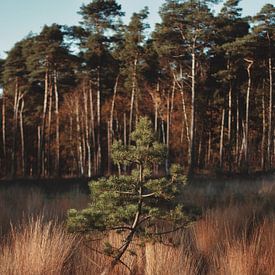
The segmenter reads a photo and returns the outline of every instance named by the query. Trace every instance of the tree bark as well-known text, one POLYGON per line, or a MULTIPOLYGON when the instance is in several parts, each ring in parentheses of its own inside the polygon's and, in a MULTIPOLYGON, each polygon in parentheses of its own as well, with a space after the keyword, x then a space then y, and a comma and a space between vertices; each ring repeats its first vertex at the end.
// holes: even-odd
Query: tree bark
POLYGON ((92 169, 91 152, 90 138, 89 131, 89 125, 88 108, 88 99, 86 91, 84 86, 83 92, 84 104, 85 123, 85 138, 87 150, 87 160, 88 164, 87 171, 87 176, 90 178, 92 174, 92 169))
POLYGON ((17 160, 16 156, 17 154, 17 138, 18 120, 18 113, 20 100, 21 94, 20 96, 19 83, 18 77, 16 77, 15 90, 14 102, 13 111, 13 132, 12 153, 11 162, 12 160, 11 167, 11 176, 13 177, 15 176, 17 167, 16 168, 17 160))
POLYGON ((2 140, 3 148, 4 166, 4 175, 6 172, 6 165, 7 161, 6 148, 6 99, 5 88, 3 91, 2 112, 2 140))
POLYGON ((225 108, 223 108, 222 112, 221 127, 220 136, 220 140, 219 157, 219 167, 222 168, 223 168, 223 153, 224 137, 224 129, 225 113, 225 108))
POLYGON ((272 66, 272 59, 270 55, 268 62, 269 72, 269 108, 268 127, 268 136, 267 153, 268 165, 268 169, 271 169, 272 167, 272 158, 271 154, 272 150, 271 145, 272 147, 272 142, 273 124, 272 120, 273 108, 273 85, 272 66))
POLYGON ((97 71, 97 173, 100 174, 101 174, 101 94, 100 75, 100 68, 98 68, 97 71))
POLYGON ((196 129, 195 122, 195 107, 196 87, 196 64, 195 45, 195 41, 193 46, 192 53, 192 89, 191 108, 191 113, 190 132, 190 138, 188 163, 189 165, 189 170, 188 172, 189 176, 192 176, 194 172, 195 152, 195 127, 196 129))
POLYGON ((137 66, 138 58, 136 57, 134 61, 132 80, 132 88, 131 97, 130 110, 129 127, 129 145, 131 141, 130 139, 130 135, 132 131, 132 130, 133 112, 135 100, 136 88, 136 73, 137 75, 136 69, 137 71, 137 66))
POLYGON ((24 131, 23 113, 24 107, 24 98, 22 98, 21 102, 21 106, 19 116, 20 122, 20 126, 21 144, 21 160, 22 176, 24 177, 26 173, 25 164, 25 148, 24 131))
POLYGON ((54 72, 54 84, 55 102, 55 107, 56 125, 56 150, 55 169, 55 173, 58 177, 60 174, 60 130, 59 107, 59 95, 57 83, 57 79, 58 77, 56 69, 54 72))
POLYGON ((265 145, 266 127, 266 123, 265 106, 265 96, 263 92, 262 99, 262 134, 261 151, 261 166, 263 171, 265 171, 266 160, 265 151, 265 145))
POLYGON ((251 83, 251 69, 253 65, 254 61, 253 60, 245 59, 246 62, 248 62, 247 70, 248 78, 248 83, 246 99, 246 116, 245 131, 245 135, 244 154, 244 158, 246 169, 248 169, 249 161, 248 151, 249 141, 249 107, 250 101, 251 83))

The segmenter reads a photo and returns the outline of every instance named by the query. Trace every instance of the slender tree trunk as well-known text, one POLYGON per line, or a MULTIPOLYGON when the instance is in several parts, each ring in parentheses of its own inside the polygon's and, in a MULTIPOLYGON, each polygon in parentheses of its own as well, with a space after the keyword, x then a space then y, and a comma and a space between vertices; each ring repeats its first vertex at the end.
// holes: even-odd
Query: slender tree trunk
POLYGON ((2 109, 2 138, 3 148, 4 166, 4 174, 6 174, 6 165, 7 161, 6 146, 6 97, 5 90, 3 90, 3 94, 2 109))
POLYGON ((21 159, 22 163, 21 164, 22 172, 22 176, 25 176, 26 173, 24 172, 26 171, 25 166, 25 149, 24 132, 24 125, 23 118, 24 102, 24 98, 22 98, 21 102, 21 106, 19 115, 20 121, 20 126, 21 144, 21 159))
POLYGON ((97 129, 98 127, 97 132, 97 171, 100 175, 102 171, 101 170, 101 93, 100 74, 100 68, 98 68, 97 73, 97 129))
POLYGON ((92 84, 90 80, 89 83, 89 90, 90 108, 91 126, 91 134, 92 140, 93 156, 93 160, 94 166, 93 164, 94 170, 94 174, 98 173, 97 172, 96 156, 95 151, 96 146, 95 133, 95 115, 94 110, 93 97, 92 84))
POLYGON ((247 62, 248 62, 247 70, 248 76, 248 83, 246 99, 246 114, 245 133, 245 142, 244 153, 244 157, 246 169, 248 169, 249 161, 248 151, 249 141, 249 107, 250 101, 251 83, 251 69, 253 65, 254 61, 247 59, 244 60, 247 62))
POLYGON ((60 174, 60 132, 59 127, 60 129, 59 109, 59 95, 57 83, 57 72, 55 69, 54 74, 54 83, 55 101, 55 107, 56 125, 56 152, 55 169, 55 173, 58 177, 60 174))
POLYGON ((261 151, 261 166, 263 171, 265 171, 266 158, 265 155, 265 145, 266 127, 266 123, 265 106, 265 96, 263 92, 262 99, 262 134, 261 151))
MULTIPOLYGON (((41 153, 41 146, 40 148, 41 144, 41 126, 38 126, 37 131, 38 129, 37 134, 37 152, 38 158, 39 160, 39 156, 41 153)), ((37 163, 37 175, 39 175, 38 171, 40 163, 38 161, 37 163)))
POLYGON ((84 172, 83 163, 82 146, 81 133, 80 121, 79 112, 79 98, 77 98, 76 107, 76 117, 77 135, 77 145, 78 159, 79 175, 83 176, 84 172))
POLYGON ((208 151, 207 158, 207 164, 208 168, 210 166, 211 156, 212 139, 211 131, 209 132, 208 145, 208 149, 207 153, 208 151))
POLYGON ((73 148, 73 118, 71 115, 70 120, 70 131, 69 135, 70 147, 70 153, 72 161, 71 167, 69 167, 70 172, 70 176, 73 176, 73 173, 75 161, 75 156, 73 148))
POLYGON ((189 154, 188 160, 189 166, 189 173, 188 171, 189 176, 192 176, 194 172, 195 151, 195 128, 196 130, 195 121, 195 99, 196 93, 195 95, 196 89, 196 63, 195 47, 195 43, 194 41, 192 56, 192 90, 191 109, 191 116, 190 131, 190 135, 189 154))
POLYGON ((220 141, 219 158, 219 167, 222 168, 223 168, 223 153, 224 137, 224 129, 225 113, 225 108, 223 108, 222 113, 221 126, 220 137, 220 141))
POLYGON ((108 173, 110 176, 112 167, 111 153, 111 149, 113 141, 114 133, 113 127, 114 115, 115 102, 117 94, 117 91, 119 79, 119 74, 116 79, 114 87, 114 91, 111 105, 110 118, 110 122, 108 126, 108 173))
POLYGON ((273 85, 272 66, 272 59, 270 55, 268 63, 269 65, 269 107, 268 126, 268 136, 267 153, 268 165, 268 169, 271 169, 272 167, 272 158, 271 154, 272 150, 271 145, 272 147, 272 141, 273 125, 272 121, 273 107, 273 85))
POLYGON ((85 136, 87 151, 87 161, 88 163, 87 174, 89 178, 92 176, 92 169, 91 152, 90 140, 89 129, 89 125, 88 108, 88 98, 85 88, 83 91, 84 105, 85 123, 85 136))
POLYGON ((239 108, 239 98, 237 94, 236 103, 236 110, 237 108, 236 113, 236 141, 235 156, 235 160, 237 167, 238 165, 240 156, 239 155, 239 145, 240 129, 240 123, 239 119, 240 121, 239 108))
POLYGON ((130 139, 130 135, 132 131, 132 130, 133 112, 135 100, 136 88, 136 77, 137 71, 136 73, 137 67, 137 63, 138 61, 137 56, 134 61, 133 71, 132 80, 132 86, 131 99, 130 110, 129 127, 129 145, 131 141, 130 139))
MULTIPOLYGON (((168 176, 169 172, 169 163, 170 139, 170 93, 168 89, 167 102, 167 116, 166 114, 167 119, 166 124, 167 124, 166 131, 167 153, 166 161, 165 163, 166 173, 168 176)), ((175 87, 175 83, 174 81, 173 90, 174 92, 175 87)))
POLYGON ((123 130, 124 144, 126 147, 127 143, 127 119, 126 114, 124 111, 123 122, 123 130))
POLYGON ((229 172, 231 172, 232 168, 232 138, 231 134, 232 116, 232 84, 230 80, 230 84, 228 96, 228 158, 229 172))
POLYGON ((43 108, 42 121, 41 132, 40 143, 41 143, 39 147, 40 148, 40 152, 38 154, 38 177, 46 175, 45 174, 44 167, 44 160, 45 162, 44 153, 45 135, 46 117, 47 108, 48 94, 49 75, 48 62, 46 65, 46 69, 44 81, 45 85, 44 92, 44 101, 43 108))
POLYGON ((51 134, 52 116, 52 106, 53 88, 51 83, 50 82, 49 89, 49 106, 48 121, 48 125, 47 142, 48 146, 47 155, 47 172, 48 176, 50 176, 52 171, 51 170, 51 134))
POLYGON ((17 151, 17 137, 18 119, 18 113, 20 98, 19 84, 18 77, 16 77, 15 92, 14 101, 13 112, 13 134, 12 151, 11 176, 14 177, 16 173, 16 169, 17 157, 16 159, 17 151))

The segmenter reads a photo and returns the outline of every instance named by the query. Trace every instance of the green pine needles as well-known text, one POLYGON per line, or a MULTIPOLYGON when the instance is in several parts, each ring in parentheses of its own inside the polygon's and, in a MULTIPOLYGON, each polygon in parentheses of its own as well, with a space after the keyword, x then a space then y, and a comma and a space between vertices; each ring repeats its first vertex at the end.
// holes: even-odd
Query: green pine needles
POLYGON ((187 225, 192 218, 183 211, 183 206, 177 203, 177 197, 187 181, 186 180, 179 165, 172 165, 170 171, 170 175, 166 177, 158 178, 153 177, 153 166, 162 164, 166 157, 166 147, 162 144, 157 142, 149 119, 145 117, 139 120, 135 130, 131 135, 131 146, 124 146, 120 140, 113 143, 112 150, 112 156, 114 163, 120 167, 127 167, 128 173, 116 175, 91 182, 90 186, 91 192, 91 202, 87 208, 81 211, 73 210, 69 210, 68 225, 70 230, 81 232, 107 232, 114 231, 125 234, 125 238, 120 248, 114 248, 110 244, 106 244, 105 253, 113 258, 112 265, 112 269, 117 263, 121 262, 121 258, 128 248, 130 244, 136 236, 150 239, 181 228, 187 225))

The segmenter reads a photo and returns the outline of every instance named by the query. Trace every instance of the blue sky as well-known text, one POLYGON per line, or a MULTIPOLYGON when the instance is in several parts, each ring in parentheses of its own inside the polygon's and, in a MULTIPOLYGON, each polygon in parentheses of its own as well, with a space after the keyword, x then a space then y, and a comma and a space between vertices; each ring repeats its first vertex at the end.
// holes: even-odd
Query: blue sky
MULTIPOLYGON (((0 8, 1 12, 0 21, 0 57, 4 57, 4 52, 10 49, 15 43, 23 38, 31 31, 37 33, 40 31, 43 25, 55 23, 71 25, 77 24, 81 17, 77 13, 82 3, 88 3, 88 0, 55 0, 0 0, 0 8)), ((158 13, 159 7, 166 1, 162 0, 118 0, 126 14, 126 20, 131 16, 132 12, 141 10, 144 6, 148 6, 150 11, 149 23, 153 26, 159 20, 158 13)), ((269 3, 275 4, 275 0, 241 0, 241 7, 243 7, 245 16, 246 14, 253 15, 259 11, 264 4, 269 3)))

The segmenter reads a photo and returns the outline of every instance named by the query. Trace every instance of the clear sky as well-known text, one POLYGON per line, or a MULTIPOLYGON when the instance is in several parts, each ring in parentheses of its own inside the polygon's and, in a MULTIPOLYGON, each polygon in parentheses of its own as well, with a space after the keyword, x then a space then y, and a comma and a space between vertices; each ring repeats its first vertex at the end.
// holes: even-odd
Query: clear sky
MULTIPOLYGON (((4 57, 4 52, 9 50, 15 43, 25 37, 30 31, 38 33, 45 24, 49 25, 53 23, 72 25, 77 24, 81 17, 77 13, 81 4, 91 2, 87 0, 7 0, 0 0, 0 8, 1 12, 0 21, 0 57, 4 57)), ((118 0, 126 14, 126 20, 131 16, 132 12, 141 10, 144 6, 148 6, 150 11, 150 16, 148 20, 152 27, 159 19, 158 12, 159 8, 166 0, 118 0)), ((259 11, 264 4, 269 3, 275 4, 275 0, 241 0, 241 7, 243 7, 245 16, 246 14, 253 15, 259 11)))

